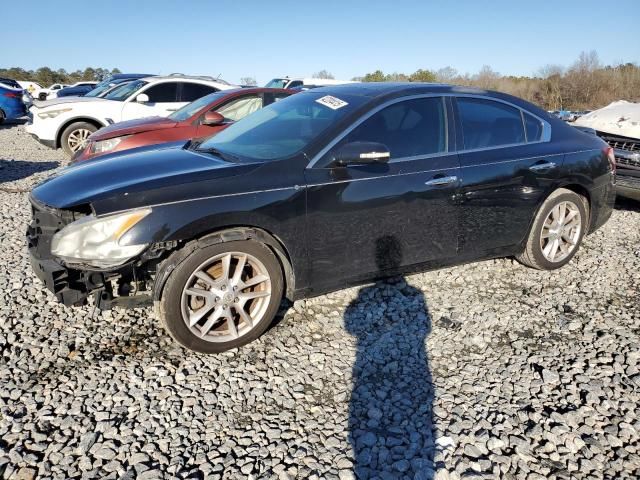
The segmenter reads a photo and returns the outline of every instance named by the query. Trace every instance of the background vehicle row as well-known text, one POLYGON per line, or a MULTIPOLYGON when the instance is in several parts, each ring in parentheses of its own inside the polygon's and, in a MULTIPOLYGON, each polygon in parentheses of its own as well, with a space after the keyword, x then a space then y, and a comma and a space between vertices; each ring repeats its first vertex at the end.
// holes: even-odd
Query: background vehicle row
POLYGON ((187 104, 210 93, 234 88, 225 82, 207 77, 167 76, 163 77, 157 76, 135 80, 111 91, 102 98, 94 97, 69 97, 68 103, 61 99, 53 104, 35 105, 31 108, 32 122, 27 124, 26 130, 42 143, 52 148, 62 148, 70 156, 84 147, 89 135, 101 128, 122 121, 157 115, 166 116, 187 104))
POLYGON ((97 131, 89 137, 86 147, 76 152, 72 161, 80 161, 98 157, 107 153, 113 153, 133 148, 175 141, 200 141, 224 129, 233 123, 258 110, 295 92, 291 90, 262 88, 255 87, 225 90, 207 95, 185 106, 166 117, 149 117, 117 123, 97 131))

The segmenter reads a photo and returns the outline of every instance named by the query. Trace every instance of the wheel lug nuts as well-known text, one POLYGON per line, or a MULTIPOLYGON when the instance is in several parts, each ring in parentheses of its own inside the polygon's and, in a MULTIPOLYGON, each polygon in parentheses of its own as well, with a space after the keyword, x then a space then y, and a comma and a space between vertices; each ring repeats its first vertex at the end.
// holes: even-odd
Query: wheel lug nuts
POLYGON ((239 298, 236 297, 234 300, 235 303, 238 303, 239 302, 239 298))

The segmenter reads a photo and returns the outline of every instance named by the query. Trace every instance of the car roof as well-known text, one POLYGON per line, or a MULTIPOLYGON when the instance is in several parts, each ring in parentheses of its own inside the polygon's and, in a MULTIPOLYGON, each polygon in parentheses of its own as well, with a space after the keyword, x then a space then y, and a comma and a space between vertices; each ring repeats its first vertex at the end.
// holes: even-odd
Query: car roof
POLYGON ((335 85, 322 86, 318 87, 313 90, 315 92, 331 91, 332 92, 371 97, 376 97, 392 93, 466 93, 485 94, 489 91, 471 87, 463 87, 455 85, 436 83, 406 82, 360 82, 335 85))
POLYGON ((284 93, 293 94, 298 92, 298 90, 292 89, 275 88, 259 87, 239 87, 216 92, 227 95, 241 94, 264 93, 284 93))
POLYGON ((149 78, 157 80, 186 80, 203 81, 214 82, 227 85, 233 85, 223 79, 205 75, 188 75, 177 73, 167 75, 160 75, 145 77, 145 81, 148 77, 149 78))
POLYGON ((118 74, 114 74, 109 77, 112 79, 125 79, 150 77, 154 76, 153 74, 131 73, 120 73, 118 74))

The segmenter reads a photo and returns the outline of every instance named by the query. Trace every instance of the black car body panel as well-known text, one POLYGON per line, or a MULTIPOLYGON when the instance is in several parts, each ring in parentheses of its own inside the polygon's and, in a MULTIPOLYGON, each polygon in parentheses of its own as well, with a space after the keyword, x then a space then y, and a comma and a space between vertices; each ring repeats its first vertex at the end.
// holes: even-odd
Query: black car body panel
MULTIPOLYGON (((115 274, 130 277, 131 270, 144 271, 149 258, 157 258, 198 238, 227 229, 247 228, 262 232, 280 246, 292 273, 286 286, 292 298, 315 295, 394 273, 404 273, 469 261, 519 253, 536 214, 547 195, 564 185, 585 195, 591 203, 591 231, 604 223, 611 213, 616 188, 602 140, 579 131, 525 101, 503 94, 461 87, 423 84, 350 84, 307 91, 296 95, 360 95, 367 101, 327 129, 301 151, 289 157, 263 162, 238 161, 176 144, 136 149, 71 166, 33 190, 33 202, 56 211, 92 212, 98 216, 149 206, 153 211, 122 238, 124 245, 148 244, 156 256, 144 255, 114 272, 96 272, 78 298, 98 289, 102 281, 115 274), (395 101, 422 96, 443 97, 446 107, 447 138, 445 152, 374 164, 338 166, 327 160, 332 144, 367 113, 395 101), (497 148, 465 149, 455 98, 466 96, 496 99, 536 116, 550 128, 548 140, 497 148), (456 179, 447 184, 437 183, 441 179, 456 179)), ((75 285, 87 279, 82 272, 91 268, 65 268, 75 285)), ((30 248, 38 268, 53 259, 50 254, 30 248)), ((37 243, 37 225, 31 224, 30 243, 37 243)), ((50 289, 60 288, 47 282, 50 289)))

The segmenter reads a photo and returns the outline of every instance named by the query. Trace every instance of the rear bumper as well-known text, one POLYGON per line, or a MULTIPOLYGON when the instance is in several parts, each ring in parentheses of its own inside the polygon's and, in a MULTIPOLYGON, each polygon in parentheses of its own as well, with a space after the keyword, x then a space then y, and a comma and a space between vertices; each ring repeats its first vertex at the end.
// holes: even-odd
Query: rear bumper
POLYGON ((13 120, 18 119, 23 117, 27 114, 27 110, 24 104, 20 101, 19 103, 1 104, 0 108, 4 113, 5 118, 8 120, 13 120))
POLYGON ((608 220, 611 217, 614 207, 616 195, 616 184, 613 180, 611 174, 607 174, 608 178, 607 182, 590 191, 591 201, 591 219, 589 233, 591 233, 603 226, 608 220))

